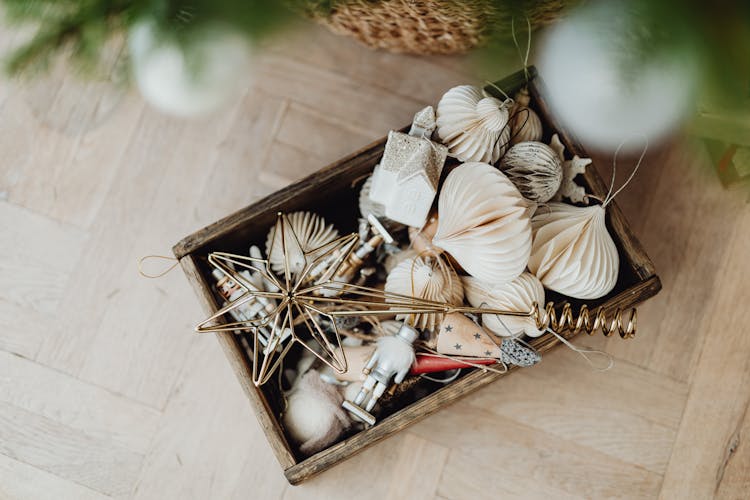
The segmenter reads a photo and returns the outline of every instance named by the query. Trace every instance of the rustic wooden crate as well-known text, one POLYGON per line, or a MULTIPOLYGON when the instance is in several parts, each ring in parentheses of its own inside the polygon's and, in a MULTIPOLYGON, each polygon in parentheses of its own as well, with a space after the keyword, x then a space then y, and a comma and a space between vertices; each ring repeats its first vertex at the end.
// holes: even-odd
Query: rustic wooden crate
MULTIPOLYGON (((267 232, 274 222, 279 211, 289 212, 306 209, 319 213, 343 232, 356 230, 357 192, 352 186, 371 172, 383 153, 385 142, 385 137, 359 151, 183 239, 172 249, 199 297, 205 313, 210 315, 219 308, 218 299, 213 290, 207 255, 213 251, 246 252, 250 244, 255 243, 263 248, 267 232)), ((217 333, 217 338, 252 405, 289 482, 295 484, 331 467, 373 444, 502 376, 493 372, 470 371, 464 376, 378 421, 376 425, 358 433, 310 457, 301 457, 288 442, 275 414, 279 407, 277 389, 267 387, 257 388, 252 383, 252 365, 239 337, 231 333, 217 333)), ((611 203, 607 209, 609 229, 620 253, 621 267, 617 285, 611 293, 597 301, 590 301, 589 305, 602 305, 610 315, 616 308, 628 308, 656 294, 662 286, 651 261, 641 246, 616 203, 611 203)), ((545 98, 544 84, 532 68, 529 86, 533 105, 545 125, 545 141, 555 132, 559 133, 569 155, 587 156, 578 141, 562 128, 550 113, 545 98)), ((583 178, 589 192, 604 198, 608 188, 591 164, 583 178)), ((524 73, 519 72, 495 84, 511 95, 525 83, 524 73)), ((543 354, 560 342, 549 334, 533 340, 531 344, 543 354)), ((498 93, 491 86, 487 92, 498 93)))

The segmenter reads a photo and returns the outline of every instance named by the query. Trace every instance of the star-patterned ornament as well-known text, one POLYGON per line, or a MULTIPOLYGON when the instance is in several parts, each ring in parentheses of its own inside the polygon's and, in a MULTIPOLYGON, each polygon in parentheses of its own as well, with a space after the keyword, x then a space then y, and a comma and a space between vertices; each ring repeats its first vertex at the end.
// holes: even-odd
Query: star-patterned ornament
POLYGON ((498 344, 493 339, 488 332, 465 315, 457 312, 446 315, 440 326, 437 339, 437 351, 441 354, 475 357, 489 357, 500 359, 502 354, 498 344))

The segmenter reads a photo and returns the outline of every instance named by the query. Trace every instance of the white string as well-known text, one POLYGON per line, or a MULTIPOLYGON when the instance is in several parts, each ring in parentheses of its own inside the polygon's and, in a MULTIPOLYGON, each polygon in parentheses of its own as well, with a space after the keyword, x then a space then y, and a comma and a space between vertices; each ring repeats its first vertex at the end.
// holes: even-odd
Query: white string
POLYGON ((613 168, 611 181, 609 190, 602 204, 602 207, 606 207, 631 181, 634 177, 640 166, 645 155, 648 150, 649 144, 648 138, 642 134, 638 134, 637 137, 642 137, 644 141, 644 146, 641 154, 632 172, 625 182, 613 193, 614 185, 616 176, 617 162, 618 154, 630 138, 624 139, 619 145, 614 154, 613 161, 613 168))
POLYGON ((552 334, 566 346, 584 358, 594 370, 601 372, 609 371, 614 365, 614 360, 611 355, 603 351, 599 350, 578 348, 558 333, 547 327, 546 331, 552 334), (603 356, 607 359, 608 363, 606 367, 604 368, 597 367, 595 364, 587 354, 595 354, 603 356))
POLYGON ((512 38, 514 43, 517 49, 519 56, 522 60, 526 80, 528 81, 529 77, 528 70, 528 61, 530 53, 531 44, 532 32, 530 21, 528 17, 526 17, 527 27, 528 32, 527 41, 526 54, 525 56, 522 54, 520 46, 517 40, 516 35, 514 21, 514 17, 511 18, 512 38))
POLYGON ((438 383, 445 384, 452 382, 458 378, 461 373, 461 369, 456 369, 456 373, 449 377, 444 379, 440 379, 434 378, 426 374, 421 374, 420 377, 430 381, 438 383))

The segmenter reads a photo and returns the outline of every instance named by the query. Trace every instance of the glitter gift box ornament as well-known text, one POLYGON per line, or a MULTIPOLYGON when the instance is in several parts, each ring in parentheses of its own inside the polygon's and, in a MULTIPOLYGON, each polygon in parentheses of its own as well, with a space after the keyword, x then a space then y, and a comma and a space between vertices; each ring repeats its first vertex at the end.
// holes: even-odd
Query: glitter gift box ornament
POLYGON ((409 134, 395 131, 390 132, 380 164, 374 169, 369 199, 381 204, 385 207, 385 216, 400 223, 415 227, 422 227, 426 221, 437 192, 438 184, 447 155, 447 147, 429 140, 435 128, 435 117, 433 108, 429 105, 415 115, 409 134))

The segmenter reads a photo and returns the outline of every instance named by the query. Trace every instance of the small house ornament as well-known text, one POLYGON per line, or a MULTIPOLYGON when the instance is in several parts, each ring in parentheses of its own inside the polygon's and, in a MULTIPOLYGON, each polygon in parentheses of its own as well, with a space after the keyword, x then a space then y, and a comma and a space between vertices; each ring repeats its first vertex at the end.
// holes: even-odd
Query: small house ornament
POLYGON ((429 140, 435 128, 435 117, 433 108, 428 106, 416 114, 409 134, 390 130, 381 163, 374 170, 370 192, 370 199, 385 206, 385 216, 400 223, 415 227, 422 227, 426 221, 436 195, 440 177, 448 152, 447 147, 429 140))

